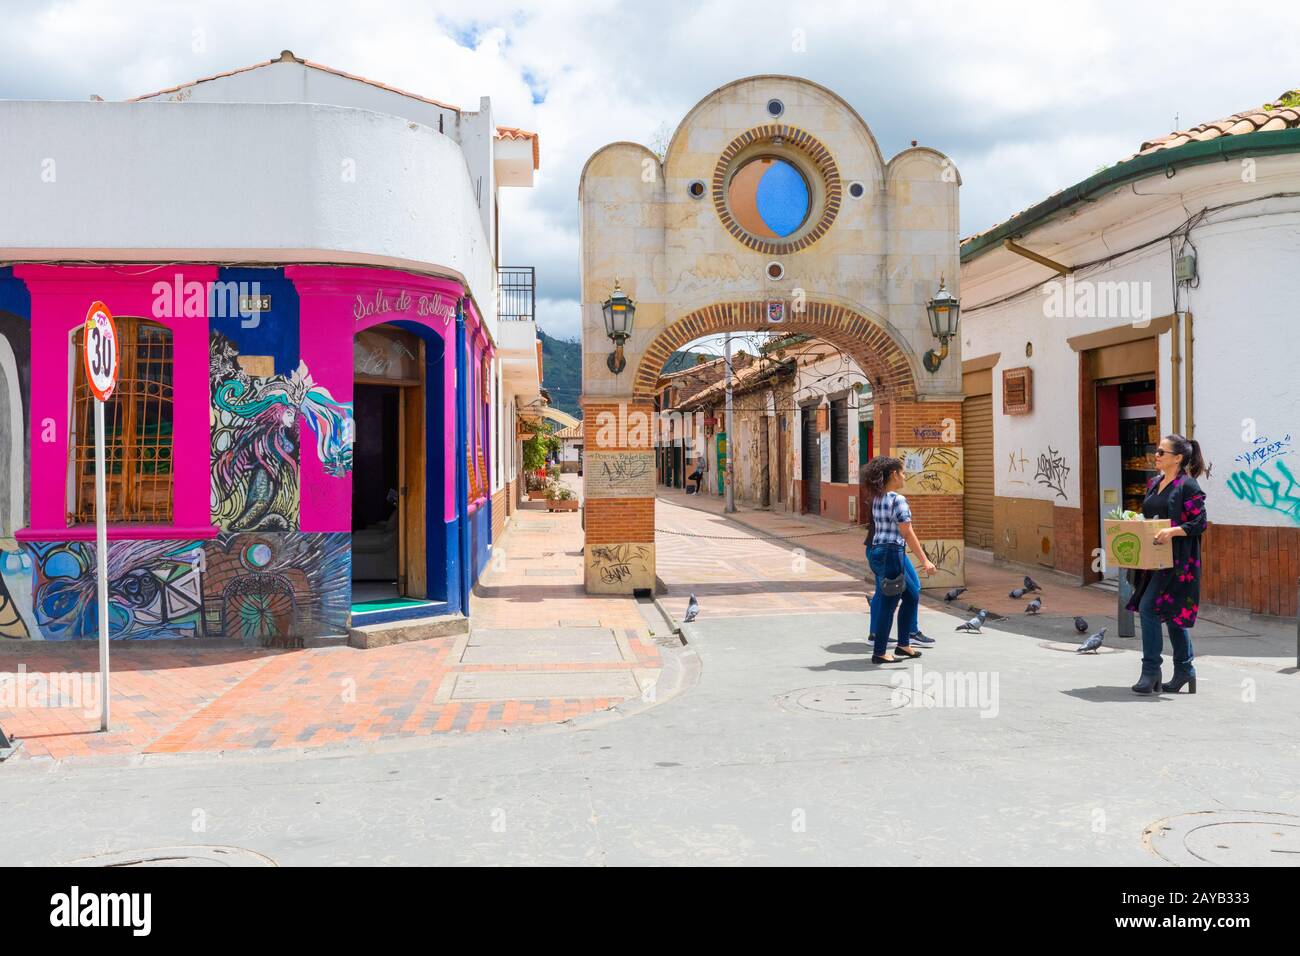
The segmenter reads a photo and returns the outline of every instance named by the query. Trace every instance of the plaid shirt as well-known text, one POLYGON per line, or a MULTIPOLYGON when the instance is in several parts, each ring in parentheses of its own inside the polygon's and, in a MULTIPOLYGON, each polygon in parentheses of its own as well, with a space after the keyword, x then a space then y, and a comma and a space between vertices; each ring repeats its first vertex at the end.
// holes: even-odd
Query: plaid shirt
POLYGON ((905 546, 906 542, 899 531, 899 524, 913 520, 906 498, 894 492, 888 492, 874 499, 872 506, 872 515, 874 527, 874 534, 869 545, 891 544, 905 546))

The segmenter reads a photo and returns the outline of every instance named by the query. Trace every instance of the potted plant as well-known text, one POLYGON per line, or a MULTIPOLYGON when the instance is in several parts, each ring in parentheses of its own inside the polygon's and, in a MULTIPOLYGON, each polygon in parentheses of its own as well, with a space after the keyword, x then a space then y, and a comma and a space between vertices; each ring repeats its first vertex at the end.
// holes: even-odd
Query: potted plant
POLYGON ((528 472, 526 475, 526 488, 528 500, 541 500, 547 498, 547 485, 544 479, 534 472, 528 472))
POLYGON ((553 481, 548 484, 546 491, 547 507, 548 511, 577 511, 580 503, 573 491, 558 481, 553 481))

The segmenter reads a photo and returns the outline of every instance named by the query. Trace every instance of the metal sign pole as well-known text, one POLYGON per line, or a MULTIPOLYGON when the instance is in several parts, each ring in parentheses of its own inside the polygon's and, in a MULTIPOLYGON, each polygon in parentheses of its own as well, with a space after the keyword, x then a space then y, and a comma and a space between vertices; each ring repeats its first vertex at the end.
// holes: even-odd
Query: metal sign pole
POLYGON ((104 417, 104 402, 96 397, 95 401, 96 471, 95 477, 96 519, 97 598, 100 660, 101 732, 107 732, 109 725, 109 647, 106 500, 104 417))

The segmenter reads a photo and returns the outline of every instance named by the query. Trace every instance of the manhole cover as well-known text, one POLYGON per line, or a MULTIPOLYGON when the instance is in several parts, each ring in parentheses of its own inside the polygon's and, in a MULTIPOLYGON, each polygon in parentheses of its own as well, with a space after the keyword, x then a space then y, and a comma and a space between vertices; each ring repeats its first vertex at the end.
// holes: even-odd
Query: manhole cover
POLYGON ((778 704, 788 710, 837 717, 862 718, 894 715, 898 710, 909 706, 926 705, 928 696, 923 691, 884 684, 839 684, 821 686, 793 691, 777 697, 778 704))
POLYGON ((68 866, 97 867, 276 867, 273 860, 253 851, 237 847, 221 846, 192 845, 187 846, 160 847, 101 854, 73 861, 68 866))
POLYGON ((1177 815, 1152 824, 1143 832, 1143 841, 1150 850, 1169 863, 1182 866, 1280 866, 1300 867, 1300 817, 1285 813, 1241 811, 1204 811, 1177 815))
MULTIPOLYGON (((1065 642, 1045 641, 1047 642, 1040 642, 1038 646, 1045 649, 1073 653, 1078 653, 1078 649, 1082 642, 1079 644, 1065 642)), ((1104 645, 1094 652, 1090 651, 1078 655, 1081 656, 1093 656, 1094 653, 1098 655, 1123 652, 1118 648, 1108 647, 1104 645)))

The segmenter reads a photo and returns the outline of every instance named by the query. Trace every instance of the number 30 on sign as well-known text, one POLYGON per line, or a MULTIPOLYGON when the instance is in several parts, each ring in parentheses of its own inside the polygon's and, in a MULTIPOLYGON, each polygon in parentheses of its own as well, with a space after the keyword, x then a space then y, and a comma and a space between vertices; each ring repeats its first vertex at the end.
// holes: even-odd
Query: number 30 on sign
POLYGON ((107 401, 113 393, 117 380, 119 367, 118 343, 113 315, 102 301, 95 301, 89 308, 86 319, 83 350, 87 377, 91 391, 99 401, 107 401))

